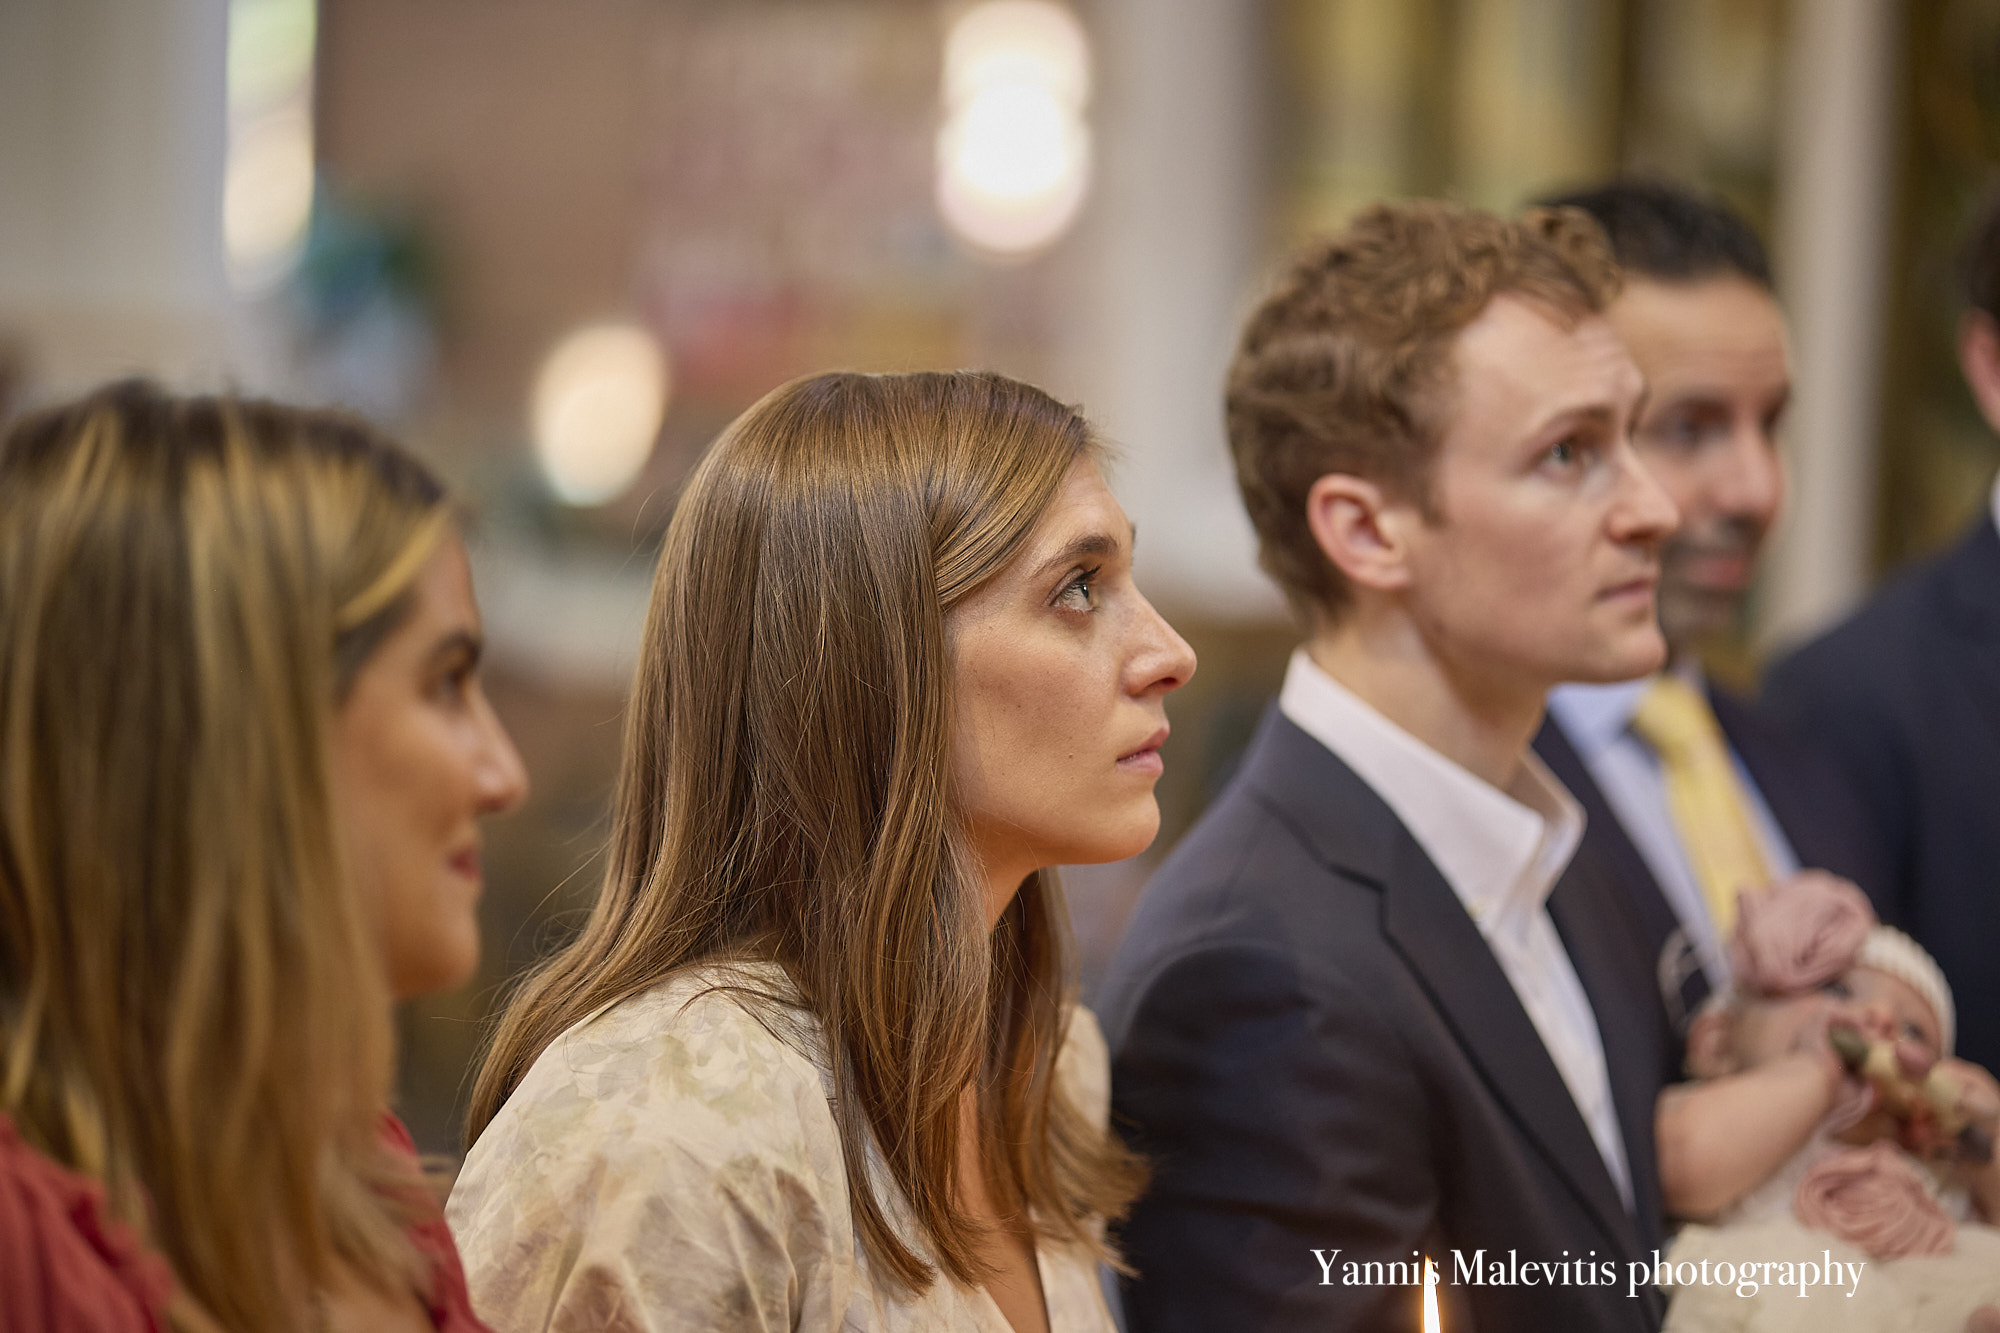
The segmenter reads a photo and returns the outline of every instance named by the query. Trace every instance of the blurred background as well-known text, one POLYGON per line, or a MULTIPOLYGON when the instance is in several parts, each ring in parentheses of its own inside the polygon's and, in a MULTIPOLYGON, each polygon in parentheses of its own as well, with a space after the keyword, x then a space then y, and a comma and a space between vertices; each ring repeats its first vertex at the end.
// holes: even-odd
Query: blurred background
POLYGON ((1121 451, 1113 485, 1141 528, 1140 582, 1201 653, 1201 675, 1175 702, 1161 841, 1147 859, 1067 874, 1088 987, 1149 867, 1204 806, 1279 680, 1293 631, 1255 563, 1222 446, 1219 386, 1236 324, 1280 255, 1373 198, 1421 193, 1501 208, 1622 169, 1666 174, 1722 192, 1765 229, 1792 324, 1799 390, 1789 423, 1792 504, 1742 633, 1710 666, 1742 682, 1772 648, 1830 622, 1896 565, 1941 546, 1979 509, 1999 455, 1955 372, 1951 264, 1960 223, 2000 157, 2000 0, 396 0, 0 0, 0 416, 127 372, 355 407, 383 421, 440 468, 465 496, 490 642, 489 688, 535 780, 529 806, 488 830, 487 954, 476 984, 405 1014, 403 1109, 425 1149, 455 1150, 465 1075, 504 980, 569 930, 590 898, 651 565, 680 481, 722 425, 769 388, 807 370, 991 366, 1079 402, 1121 451))

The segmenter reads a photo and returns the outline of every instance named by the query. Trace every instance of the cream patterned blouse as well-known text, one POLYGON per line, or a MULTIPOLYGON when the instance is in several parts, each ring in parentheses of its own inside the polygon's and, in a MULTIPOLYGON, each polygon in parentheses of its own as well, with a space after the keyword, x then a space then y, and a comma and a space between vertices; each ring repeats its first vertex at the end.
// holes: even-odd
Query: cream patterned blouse
MULTIPOLYGON (((706 989, 726 974, 712 967, 676 979, 572 1027, 543 1053, 468 1155, 447 1207, 477 1310, 499 1333, 539 1330, 903 1333, 937 1330, 1009 1333, 1009 1326, 984 1288, 964 1289, 943 1276, 914 1298, 873 1274, 850 1214, 845 1172, 815 1025, 805 1016, 781 1040, 729 992, 706 989)), ((1037 1256, 1051 1333, 1115 1333, 1092 1258, 1070 1250, 1045 1246, 1037 1256)), ((1108 1118, 1108 1060, 1093 1016, 1079 1007, 1071 1020, 1057 1072, 1076 1105, 1102 1126, 1108 1118)), ((912 1234, 886 1171, 871 1156, 871 1174, 906 1238, 912 1234)), ((779 968, 738 968, 754 986, 792 994, 779 968)))

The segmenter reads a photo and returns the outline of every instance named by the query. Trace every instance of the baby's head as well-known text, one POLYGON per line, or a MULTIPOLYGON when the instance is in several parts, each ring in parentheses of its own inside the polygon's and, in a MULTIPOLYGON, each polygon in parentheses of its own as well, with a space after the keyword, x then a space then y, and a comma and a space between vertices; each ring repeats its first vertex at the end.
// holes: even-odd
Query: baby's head
POLYGON ((1955 1016, 1949 988, 1932 957, 1904 933, 1878 924, 1865 898, 1850 883, 1808 871, 1759 894, 1743 896, 1731 948, 1734 982, 1698 1014, 1688 1033, 1687 1066, 1693 1076, 1704 1079, 1751 1068, 1795 1051, 1822 1048, 1829 1020, 1854 1026, 1867 1038, 1916 1044, 1932 1059, 1951 1054, 1955 1016))

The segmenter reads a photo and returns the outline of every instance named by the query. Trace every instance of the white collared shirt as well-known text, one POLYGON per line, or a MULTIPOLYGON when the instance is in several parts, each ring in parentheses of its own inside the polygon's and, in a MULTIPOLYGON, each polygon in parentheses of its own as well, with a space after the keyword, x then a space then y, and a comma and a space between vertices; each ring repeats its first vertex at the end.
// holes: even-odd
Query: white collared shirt
MULTIPOLYGON (((1716 989, 1726 987, 1731 975, 1724 941, 1720 939, 1670 809, 1665 778, 1657 754, 1632 728, 1633 717, 1656 676, 1607 685, 1562 685, 1550 692, 1548 707, 1656 880, 1716 989)), ((1797 855, 1772 814, 1754 778, 1732 745, 1728 751, 1746 799, 1748 820, 1771 875, 1781 880, 1800 869, 1797 855)), ((1706 684, 1697 664, 1675 668, 1685 681, 1706 698, 1706 684)))
POLYGON ((1546 907, 1549 894, 1581 841, 1584 820, 1580 807, 1531 751, 1505 793, 1416 739, 1327 674, 1300 647, 1292 656, 1278 703, 1285 716, 1347 764, 1389 806, 1438 869, 1486 941, 1552 1058, 1628 1209, 1632 1206, 1630 1174, 1610 1088, 1600 1032, 1593 1010, 1546 907))

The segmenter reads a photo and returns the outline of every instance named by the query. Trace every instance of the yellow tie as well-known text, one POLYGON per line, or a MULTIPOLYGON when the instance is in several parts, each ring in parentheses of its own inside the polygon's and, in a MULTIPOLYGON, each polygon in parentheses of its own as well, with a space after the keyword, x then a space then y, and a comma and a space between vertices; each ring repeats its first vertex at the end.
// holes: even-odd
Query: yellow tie
POLYGON ((1668 673, 1654 680, 1633 717, 1632 727, 1658 754, 1667 788, 1669 809, 1718 933, 1725 936, 1733 929, 1738 892, 1762 890, 1772 877, 1749 817, 1747 799, 1714 714, 1701 694, 1681 679, 1668 673))

